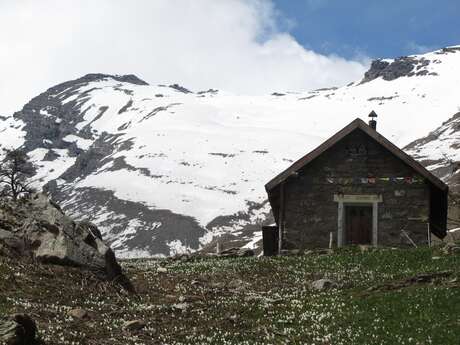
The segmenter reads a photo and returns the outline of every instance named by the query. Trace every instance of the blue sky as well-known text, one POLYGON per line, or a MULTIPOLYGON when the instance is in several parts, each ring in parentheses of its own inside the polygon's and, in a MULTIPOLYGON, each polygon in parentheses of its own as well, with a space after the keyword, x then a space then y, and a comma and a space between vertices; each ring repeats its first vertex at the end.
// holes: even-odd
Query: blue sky
POLYGON ((379 57, 393 57, 429 51, 450 45, 460 45, 460 0, 305 0, 274 0, 275 7, 279 12, 279 24, 292 34, 305 48, 324 54, 334 53, 347 58, 351 58, 362 55, 374 58, 379 57))

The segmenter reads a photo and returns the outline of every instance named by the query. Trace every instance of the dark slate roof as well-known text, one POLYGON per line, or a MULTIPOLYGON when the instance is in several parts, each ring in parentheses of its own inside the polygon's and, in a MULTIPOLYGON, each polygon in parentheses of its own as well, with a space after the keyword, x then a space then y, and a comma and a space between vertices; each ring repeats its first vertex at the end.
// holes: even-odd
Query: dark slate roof
POLYGON ((419 163, 410 156, 405 153, 391 142, 369 126, 365 122, 359 118, 357 118, 345 127, 312 151, 304 156, 294 163, 287 169, 279 174, 265 185, 265 189, 269 192, 290 176, 308 164, 313 160, 353 131, 357 129, 360 129, 380 144, 430 182, 436 187, 443 191, 448 191, 448 186, 419 163))

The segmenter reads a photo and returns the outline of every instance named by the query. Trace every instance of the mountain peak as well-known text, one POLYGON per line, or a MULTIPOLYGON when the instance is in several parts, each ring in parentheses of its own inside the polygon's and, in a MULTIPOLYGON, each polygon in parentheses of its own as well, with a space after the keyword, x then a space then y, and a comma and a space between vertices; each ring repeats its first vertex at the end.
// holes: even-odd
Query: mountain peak
POLYGON ((137 85, 149 85, 148 83, 142 80, 136 76, 132 74, 124 75, 114 75, 99 73, 89 73, 79 78, 72 80, 67 81, 56 85, 47 90, 47 92, 52 93, 58 93, 70 87, 73 88, 78 88, 89 83, 102 81, 106 79, 111 79, 116 81, 121 82, 129 83, 137 85))
POLYGON ((149 85, 148 83, 139 78, 135 75, 134 74, 122 75, 113 75, 98 73, 89 73, 78 79, 74 81, 76 82, 80 81, 83 82, 87 82, 98 81, 109 78, 121 82, 125 82, 138 85, 149 85))

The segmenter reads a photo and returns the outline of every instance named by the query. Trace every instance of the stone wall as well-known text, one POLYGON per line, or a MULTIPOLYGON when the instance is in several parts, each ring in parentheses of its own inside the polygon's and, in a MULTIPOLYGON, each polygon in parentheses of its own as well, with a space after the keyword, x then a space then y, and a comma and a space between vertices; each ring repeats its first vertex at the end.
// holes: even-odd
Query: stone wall
POLYGON ((320 247, 327 247, 329 243, 329 233, 334 232, 334 245, 337 245, 338 205, 334 200, 334 194, 350 194, 381 195, 383 199, 378 205, 378 245, 391 246, 409 245, 408 241, 400 235, 403 228, 417 244, 427 244, 427 220, 410 220, 410 218, 429 218, 429 185, 412 169, 363 132, 357 129, 311 162, 295 175, 287 179, 284 186, 285 204, 285 226, 284 249, 320 247), (411 183, 404 181, 379 181, 383 177, 408 177, 417 178, 421 182, 411 183), (376 177, 376 183, 357 183, 356 178, 376 177))

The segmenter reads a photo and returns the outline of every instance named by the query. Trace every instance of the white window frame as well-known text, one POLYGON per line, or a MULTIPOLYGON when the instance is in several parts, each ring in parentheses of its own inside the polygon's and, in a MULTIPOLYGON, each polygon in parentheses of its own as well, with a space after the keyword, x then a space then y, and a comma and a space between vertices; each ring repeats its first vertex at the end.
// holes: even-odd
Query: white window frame
POLYGON ((355 195, 347 194, 334 194, 333 200, 338 203, 338 217, 337 240, 337 246, 341 247, 345 245, 344 240, 345 216, 345 206, 352 205, 367 205, 372 206, 372 245, 377 247, 378 243, 378 204, 383 201, 382 195, 372 194, 359 194, 355 195))

